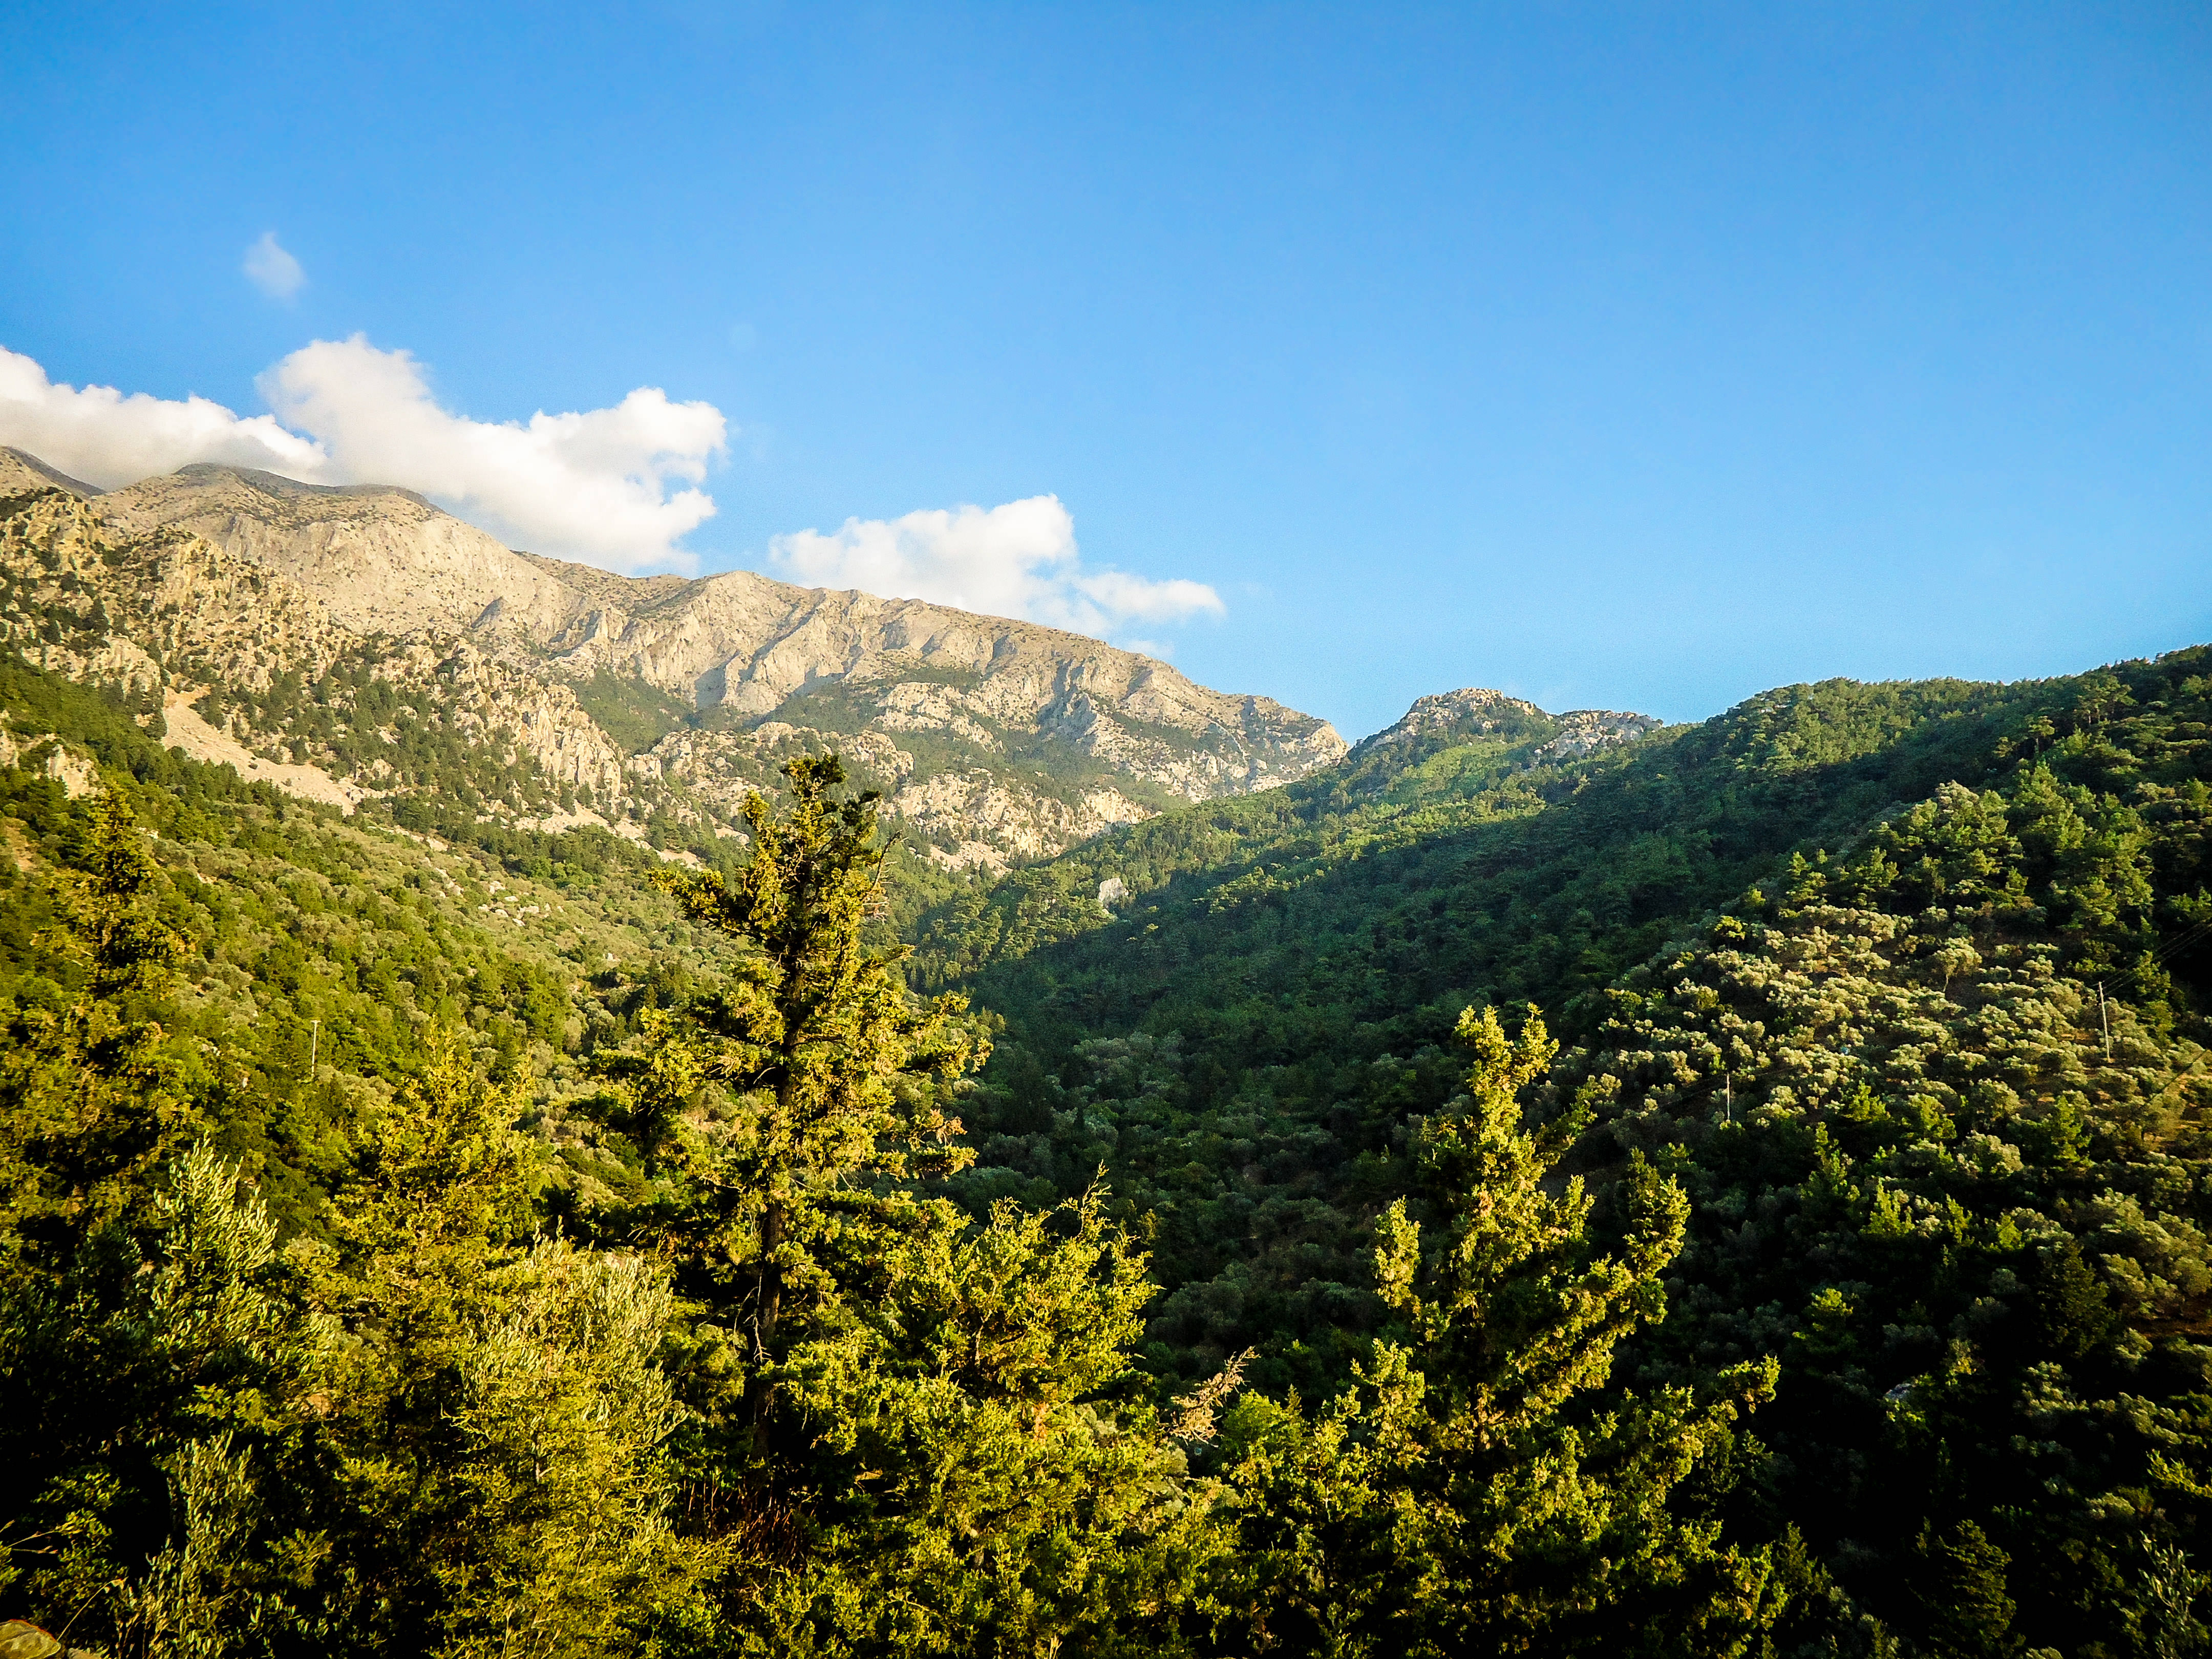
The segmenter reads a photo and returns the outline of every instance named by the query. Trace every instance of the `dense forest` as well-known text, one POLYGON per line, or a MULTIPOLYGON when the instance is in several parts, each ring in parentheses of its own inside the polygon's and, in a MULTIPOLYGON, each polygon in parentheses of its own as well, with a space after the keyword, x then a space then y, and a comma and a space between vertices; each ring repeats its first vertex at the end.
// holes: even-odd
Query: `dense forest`
POLYGON ((949 878, 894 844, 834 757, 796 757, 744 836, 667 855, 605 833, 527 834, 466 812, 349 819, 181 758, 132 699, 1 665, 0 1054, 0 1612, 105 1654, 1555 1654, 2184 1656, 2206 1644, 2202 1522, 2211 1491, 2212 649, 2055 681, 1794 686, 1699 724, 1574 753, 1544 720, 1435 725, 1280 789, 1172 811, 992 882, 949 878))

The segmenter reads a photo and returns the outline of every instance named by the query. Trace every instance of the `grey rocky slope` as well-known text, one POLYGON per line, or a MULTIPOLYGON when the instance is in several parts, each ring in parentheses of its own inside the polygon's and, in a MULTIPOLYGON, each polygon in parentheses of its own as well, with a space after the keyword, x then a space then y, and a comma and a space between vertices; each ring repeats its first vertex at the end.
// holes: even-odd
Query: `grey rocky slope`
POLYGON ((654 818, 726 829, 749 789, 772 782, 776 762, 800 748, 834 742, 939 863, 994 867, 1048 854, 1170 805, 1267 787, 1335 761, 1346 747, 1328 725, 1262 697, 1227 696, 1195 684, 1167 665, 1078 635, 914 601, 795 586, 750 574, 631 579, 514 550, 404 489, 311 486, 264 473, 204 465, 96 495, 14 451, 0 454, 0 500, 43 518, 15 539, 59 538, 88 563, 73 581, 112 599, 105 614, 129 620, 98 650, 70 633, 71 671, 131 683, 118 670, 135 650, 174 708, 187 699, 214 731, 276 762, 319 768, 356 792, 406 794, 461 771, 483 811, 544 823, 593 816, 622 828, 654 818))

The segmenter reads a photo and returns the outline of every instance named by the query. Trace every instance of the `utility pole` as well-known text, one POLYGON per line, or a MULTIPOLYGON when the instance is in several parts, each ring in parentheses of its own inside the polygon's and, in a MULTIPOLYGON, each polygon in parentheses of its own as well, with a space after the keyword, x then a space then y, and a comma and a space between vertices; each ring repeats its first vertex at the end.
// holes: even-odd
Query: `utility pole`
POLYGON ((1724 1069, 1724 1121, 1732 1122, 1732 1068, 1724 1069))
POLYGON ((2112 1058, 2112 1042, 2106 1010, 2104 982, 2100 980, 2097 985, 2100 1010, 2100 1028, 2102 1031, 2106 1060, 2109 1063, 2112 1058))
POLYGON ((318 1018, 312 1022, 311 1043, 311 1055, 308 1082, 313 1083, 316 1071, 316 1060, 319 1051, 319 1025, 321 1021, 318 1018))

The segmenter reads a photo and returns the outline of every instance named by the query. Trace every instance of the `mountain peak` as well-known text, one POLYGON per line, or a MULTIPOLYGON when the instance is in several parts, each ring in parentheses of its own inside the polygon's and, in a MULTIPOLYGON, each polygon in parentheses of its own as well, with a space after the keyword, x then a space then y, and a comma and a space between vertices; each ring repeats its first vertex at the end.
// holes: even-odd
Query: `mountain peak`
POLYGON ((199 463, 181 467, 168 477, 204 486, 238 483, 283 501, 321 497, 399 498, 433 513, 441 512, 425 496, 397 485, 376 484, 323 485, 300 480, 263 470, 222 464, 199 463))
MULTIPOLYGON (((521 784, 510 812, 538 813, 546 790, 636 823, 655 814, 730 829, 751 790, 777 787, 776 764, 800 749, 836 748, 941 862, 1005 867, 1176 805, 1289 783, 1346 753, 1332 726, 1262 696, 1224 694, 1195 684, 1172 666, 1074 633, 919 601, 798 586, 747 571, 634 578, 513 550, 410 491, 377 485, 322 486, 247 468, 202 464, 94 496, 85 515, 125 566, 227 560, 221 580, 170 580, 167 613, 118 591, 111 611, 164 615, 162 657, 207 684, 226 684, 248 652, 258 682, 290 673, 313 688, 341 660, 344 679, 312 694, 347 702, 362 684, 405 685, 407 707, 436 708, 540 780, 521 784), (213 590, 258 593, 269 576, 266 600, 242 599, 215 629, 213 590), (296 660, 292 641, 311 638, 316 659, 296 660)), ((366 738, 335 748, 303 705, 237 736, 390 785, 366 738)), ((0 456, 25 493, 53 483, 35 461, 0 456)))
POLYGON ((81 497, 90 498, 101 493, 96 487, 71 477, 25 451, 0 446, 0 494, 16 495, 43 488, 57 488, 81 497))
POLYGON ((1503 731, 1507 726, 1544 718, 1543 711, 1533 703, 1495 690, 1472 687, 1419 696, 1397 722, 1361 741, 1358 750, 1443 735, 1487 735, 1503 731))
POLYGON ((1632 712, 1584 709, 1554 714, 1526 700, 1492 689, 1471 687, 1419 697, 1395 724, 1362 740, 1352 751, 1358 756, 1387 746, 1426 739, 1493 738, 1510 741, 1538 734, 1541 728, 1551 728, 1561 741, 1571 739, 1574 746, 1562 752, 1585 753, 1610 743, 1632 741, 1664 725, 1656 717, 1632 712))
POLYGON ((1555 714, 1528 701, 1492 689, 1471 687, 1419 697, 1395 724, 1364 739, 1346 755, 1349 774, 1363 788, 1386 789, 1446 751, 1464 749, 1504 754, 1513 766, 1546 766, 1578 758, 1614 745, 1634 742, 1663 726, 1658 719, 1640 714, 1601 710, 1577 710, 1555 714))

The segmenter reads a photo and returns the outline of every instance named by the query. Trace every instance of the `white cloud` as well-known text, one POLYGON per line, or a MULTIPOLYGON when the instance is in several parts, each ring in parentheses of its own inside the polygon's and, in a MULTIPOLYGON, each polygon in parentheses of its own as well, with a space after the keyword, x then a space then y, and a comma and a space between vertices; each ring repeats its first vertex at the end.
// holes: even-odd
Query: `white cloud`
POLYGON ((346 342, 318 341, 285 358, 258 382, 264 396, 284 423, 313 434, 329 453, 332 471, 345 481, 404 483, 518 546, 623 569, 655 562, 692 563, 673 544, 716 512, 711 495, 695 487, 704 479, 708 461, 726 448, 726 422, 708 402, 672 403, 659 388, 635 389, 615 407, 580 413, 534 414, 526 423, 472 422, 439 407, 410 353, 378 350, 359 335, 346 342))
POLYGON ((1127 623, 1172 622, 1200 612, 1220 613, 1224 607, 1212 586, 1183 579, 1154 581, 1113 570, 1084 571, 1072 518, 1056 496, 1042 495, 984 509, 973 506, 911 513, 892 521, 849 520, 833 535, 810 530, 773 539, 770 558, 781 574, 809 586, 856 588, 881 595, 916 599, 988 614, 1024 618, 1101 637, 1127 623))
POLYGON ((651 563, 691 564, 676 542, 715 513, 714 500, 700 488, 708 460, 726 448, 726 422, 708 403, 673 404, 659 388, 638 388, 612 409, 532 416, 527 423, 470 421, 440 407, 410 353, 378 350, 360 336, 343 342, 318 341, 283 360, 258 382, 275 414, 244 417, 208 399, 165 400, 105 387, 54 385, 33 359, 0 348, 0 444, 23 449, 64 471, 109 489, 200 461, 259 468, 310 483, 384 483, 411 488, 517 546, 624 570, 651 563))
POLYGON ((78 388, 51 383, 41 366, 30 357, 0 348, 0 444, 29 452, 55 468, 101 488, 114 488, 196 461, 258 468, 312 481, 324 478, 329 459, 319 446, 289 431, 269 415, 242 418, 226 407, 195 395, 180 403, 97 386, 78 388))
POLYGON ((278 243, 275 231, 268 231, 246 251, 241 269, 244 275, 267 296, 283 301, 291 300, 306 283, 306 272, 297 258, 278 243))

